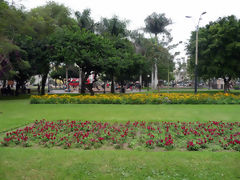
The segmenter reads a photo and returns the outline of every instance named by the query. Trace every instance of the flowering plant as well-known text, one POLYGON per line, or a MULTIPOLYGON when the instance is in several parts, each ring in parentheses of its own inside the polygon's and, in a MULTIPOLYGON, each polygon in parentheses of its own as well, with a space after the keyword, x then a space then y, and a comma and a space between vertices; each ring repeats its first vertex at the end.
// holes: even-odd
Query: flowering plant
POLYGON ((133 149, 139 147, 160 150, 163 148, 169 150, 174 148, 178 149, 182 149, 184 148, 190 151, 194 151, 214 147, 224 150, 235 150, 240 151, 240 123, 238 122, 228 123, 211 121, 203 123, 197 122, 149 122, 139 121, 131 122, 129 121, 124 124, 92 121, 66 121, 60 120, 56 122, 51 122, 44 120, 37 121, 37 119, 34 124, 21 129, 19 129, 9 132, 7 132, 1 144, 5 146, 9 146, 22 145, 26 147, 34 145, 38 145, 47 147, 60 146, 64 148, 69 148, 73 147, 85 149, 99 148, 103 147, 108 148, 112 146, 118 148, 133 149))
POLYGON ((134 93, 136 94, 98 94, 93 96, 89 95, 79 95, 75 96, 69 95, 57 95, 31 96, 31 103, 34 104, 240 104, 240 95, 229 94, 225 93, 218 93, 214 94, 202 93, 197 94, 187 93, 155 93, 143 94, 145 93, 140 94, 134 93))

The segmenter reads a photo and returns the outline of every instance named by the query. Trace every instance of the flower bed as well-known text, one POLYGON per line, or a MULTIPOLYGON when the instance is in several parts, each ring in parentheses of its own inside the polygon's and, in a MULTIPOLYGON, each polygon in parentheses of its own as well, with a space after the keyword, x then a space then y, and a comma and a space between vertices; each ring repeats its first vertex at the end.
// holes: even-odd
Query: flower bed
POLYGON ((151 93, 147 94, 99 94, 94 96, 86 95, 70 96, 72 95, 53 95, 35 96, 31 96, 31 103, 34 104, 240 104, 240 95, 228 94, 221 93, 211 94, 203 93, 195 95, 196 94, 188 93, 151 93))
POLYGON ((72 148, 91 149, 102 148, 131 149, 136 149, 141 150, 145 149, 166 150, 176 149, 183 150, 195 151, 203 149, 209 149, 214 151, 225 150, 233 150, 240 151, 240 122, 228 123, 210 121, 206 123, 194 122, 142 122, 144 121, 127 122, 124 124, 115 123, 115 124, 92 121, 64 121, 50 122, 43 120, 36 121, 32 126, 27 126, 21 129, 6 133, 6 134, 1 144, 5 146, 10 146, 21 145, 26 147, 34 145, 38 145, 48 147, 59 146, 65 148, 72 148))

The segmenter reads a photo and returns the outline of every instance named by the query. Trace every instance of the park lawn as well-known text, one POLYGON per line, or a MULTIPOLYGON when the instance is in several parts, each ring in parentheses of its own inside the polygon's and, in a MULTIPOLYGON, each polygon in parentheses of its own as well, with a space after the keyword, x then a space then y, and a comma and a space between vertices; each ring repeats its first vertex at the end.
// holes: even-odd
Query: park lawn
MULTIPOLYGON (((183 151, 168 151, 164 152, 142 151, 112 150, 81 150, 72 148, 67 150, 60 148, 42 148, 32 147, 28 148, 18 147, 0 147, 0 179, 105 179, 202 179, 240 179, 240 153, 227 151, 219 152, 201 151, 197 152, 183 151)), ((44 118, 49 121, 53 121, 62 119, 79 120, 93 120, 113 122, 133 120, 156 121, 206 121, 210 120, 227 122, 240 121, 239 111, 240 105, 112 105, 54 104, 29 104, 29 99, 21 100, 4 100, 0 101, 0 132, 6 131, 32 122, 37 119, 39 120, 44 118)))
POLYGON ((231 179, 231 180, 240 178, 239 164, 240 158, 239 152, 181 152, 177 151, 161 152, 149 152, 133 151, 117 150, 113 151, 107 150, 82 150, 72 149, 68 150, 60 149, 53 149, 42 148, 38 149, 30 148, 0 148, 0 179, 85 179, 138 179, 209 179, 213 180, 224 179, 231 179))
POLYGON ((38 120, 45 119, 49 121, 64 120, 92 120, 113 122, 128 121, 128 120, 133 121, 188 121, 220 121, 231 122, 240 121, 239 111, 240 105, 169 105, 127 105, 105 104, 30 104, 28 99, 22 99, 20 100, 4 100, 0 101, 0 132, 6 131, 15 128, 20 127, 38 120))

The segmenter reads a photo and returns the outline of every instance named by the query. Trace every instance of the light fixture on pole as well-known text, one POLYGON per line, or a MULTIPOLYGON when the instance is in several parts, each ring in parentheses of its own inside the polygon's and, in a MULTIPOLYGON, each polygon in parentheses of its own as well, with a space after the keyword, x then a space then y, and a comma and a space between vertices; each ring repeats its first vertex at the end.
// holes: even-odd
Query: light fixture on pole
POLYGON ((149 91, 149 87, 150 75, 147 75, 147 79, 148 87, 147 91, 149 91))
MULTIPOLYGON (((202 15, 206 14, 206 12, 202 12, 199 18, 198 23, 196 29, 196 45, 195 60, 195 91, 194 91, 196 95, 197 91, 197 86, 198 82, 197 84, 198 69, 198 36, 199 26, 201 18, 202 15)), ((190 16, 184 16, 187 18, 193 18, 190 16)))

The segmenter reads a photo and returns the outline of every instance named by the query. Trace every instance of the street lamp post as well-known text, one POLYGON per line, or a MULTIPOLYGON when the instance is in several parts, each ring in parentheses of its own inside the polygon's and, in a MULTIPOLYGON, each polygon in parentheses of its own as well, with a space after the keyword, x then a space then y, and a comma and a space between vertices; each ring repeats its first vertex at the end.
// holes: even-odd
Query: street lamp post
POLYGON ((147 91, 149 91, 149 87, 150 75, 147 75, 147 79, 148 85, 147 91))
MULTIPOLYGON (((195 86, 194 84, 195 88, 194 87, 195 91, 195 95, 197 93, 197 89, 198 83, 197 84, 198 69, 198 36, 199 26, 201 18, 202 15, 206 14, 206 12, 202 12, 199 18, 198 23, 196 29, 196 44, 195 59, 195 86)), ((186 18, 193 18, 190 16, 186 16, 186 18)))

